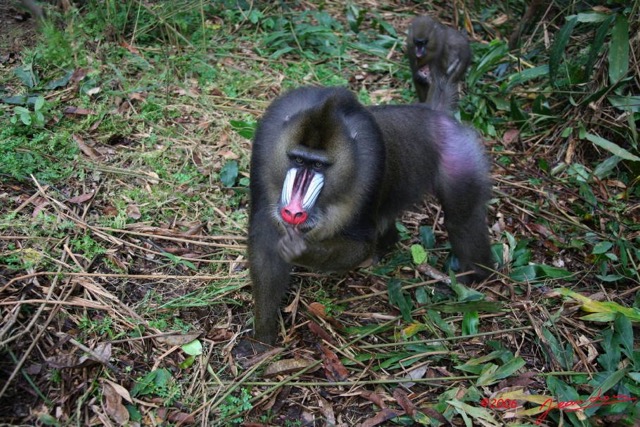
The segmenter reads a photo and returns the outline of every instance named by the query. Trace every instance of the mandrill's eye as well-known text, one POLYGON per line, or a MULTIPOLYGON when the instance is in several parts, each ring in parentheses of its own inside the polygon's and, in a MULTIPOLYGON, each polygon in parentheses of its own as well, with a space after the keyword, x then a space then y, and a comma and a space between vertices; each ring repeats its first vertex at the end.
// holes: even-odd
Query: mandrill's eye
POLYGON ((302 165, 304 164, 304 160, 300 157, 296 157, 295 156, 294 161, 297 165, 302 165))
POLYGON ((315 163, 314 161, 313 167, 314 169, 319 170, 323 169, 324 165, 322 162, 316 161, 315 163))

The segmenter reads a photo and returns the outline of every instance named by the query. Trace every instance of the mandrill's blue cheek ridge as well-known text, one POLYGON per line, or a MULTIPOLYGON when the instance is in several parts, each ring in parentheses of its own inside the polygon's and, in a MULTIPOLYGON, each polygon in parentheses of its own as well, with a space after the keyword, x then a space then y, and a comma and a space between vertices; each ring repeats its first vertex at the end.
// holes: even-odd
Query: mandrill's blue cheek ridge
POLYGON ((282 188, 281 197, 281 203, 284 205, 288 205, 291 200, 291 195, 293 191, 293 185, 296 177, 297 169, 291 167, 287 172, 282 188))
POLYGON ((304 209, 309 209, 314 206, 319 196, 324 184, 324 178, 322 174, 316 172, 313 176, 305 195, 302 204, 304 209))

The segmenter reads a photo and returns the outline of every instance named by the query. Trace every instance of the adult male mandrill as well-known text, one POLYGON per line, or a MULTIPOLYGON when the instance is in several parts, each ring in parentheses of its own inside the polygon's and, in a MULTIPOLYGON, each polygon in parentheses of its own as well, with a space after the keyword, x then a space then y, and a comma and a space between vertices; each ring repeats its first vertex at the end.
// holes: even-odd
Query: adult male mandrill
POLYGON ((462 271, 474 270, 471 280, 485 279, 493 265, 486 221, 486 205, 491 189, 487 162, 477 134, 444 112, 436 111, 423 104, 365 107, 345 88, 304 87, 289 92, 274 101, 261 119, 253 144, 251 163, 251 203, 249 233, 249 261, 253 285, 255 338, 271 344, 276 340, 279 305, 288 285, 291 266, 297 265, 320 271, 339 272, 354 268, 382 252, 397 240, 395 220, 403 211, 422 201, 427 194, 434 194, 443 206, 450 241, 462 271))

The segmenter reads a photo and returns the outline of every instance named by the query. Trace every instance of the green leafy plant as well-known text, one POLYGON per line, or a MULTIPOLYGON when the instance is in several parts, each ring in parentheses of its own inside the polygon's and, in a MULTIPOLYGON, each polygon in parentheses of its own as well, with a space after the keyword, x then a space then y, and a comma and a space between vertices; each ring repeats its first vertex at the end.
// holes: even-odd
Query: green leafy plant
POLYGON ((241 388, 239 396, 230 395, 226 397, 223 404, 219 406, 221 420, 227 423, 236 424, 240 424, 243 420, 241 417, 234 415, 240 412, 245 412, 250 410, 254 407, 251 403, 252 396, 245 388, 241 388))
POLYGON ((155 395, 163 398, 163 403, 165 406, 169 406, 175 402, 182 394, 179 384, 176 383, 172 377, 171 372, 166 369, 162 368, 151 371, 137 380, 131 392, 132 397, 151 395, 155 395))
POLYGON ((42 96, 38 96, 33 103, 33 112, 27 108, 20 106, 16 106, 14 109, 14 115, 11 119, 11 123, 15 124, 20 123, 24 124, 25 126, 44 127, 45 123, 45 118, 43 113, 45 104, 45 100, 42 96))

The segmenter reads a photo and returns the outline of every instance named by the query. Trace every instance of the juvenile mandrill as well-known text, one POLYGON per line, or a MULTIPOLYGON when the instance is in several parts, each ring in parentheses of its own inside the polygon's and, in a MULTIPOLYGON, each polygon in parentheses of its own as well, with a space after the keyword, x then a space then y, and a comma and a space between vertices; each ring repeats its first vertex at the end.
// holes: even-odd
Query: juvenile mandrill
POLYGON ((279 305, 288 285, 291 265, 297 265, 320 271, 339 272, 354 268, 382 253, 397 240, 395 220, 403 211, 422 201, 427 194, 434 194, 443 206, 448 234, 461 271, 473 270, 472 280, 484 279, 493 265, 487 226, 485 205, 491 190, 488 167, 481 144, 475 133, 445 113, 429 109, 425 104, 365 107, 345 88, 304 87, 292 91, 275 100, 265 112, 256 132, 251 160, 251 204, 249 230, 249 258, 254 300, 255 338, 271 344, 276 340, 279 305))
POLYGON ((444 25, 428 16, 420 16, 413 19, 408 30, 407 43, 407 51, 414 84, 420 102, 430 101, 434 96, 431 85, 429 73, 444 78, 457 87, 458 82, 462 80, 471 60, 471 51, 467 38, 457 30, 444 25))

